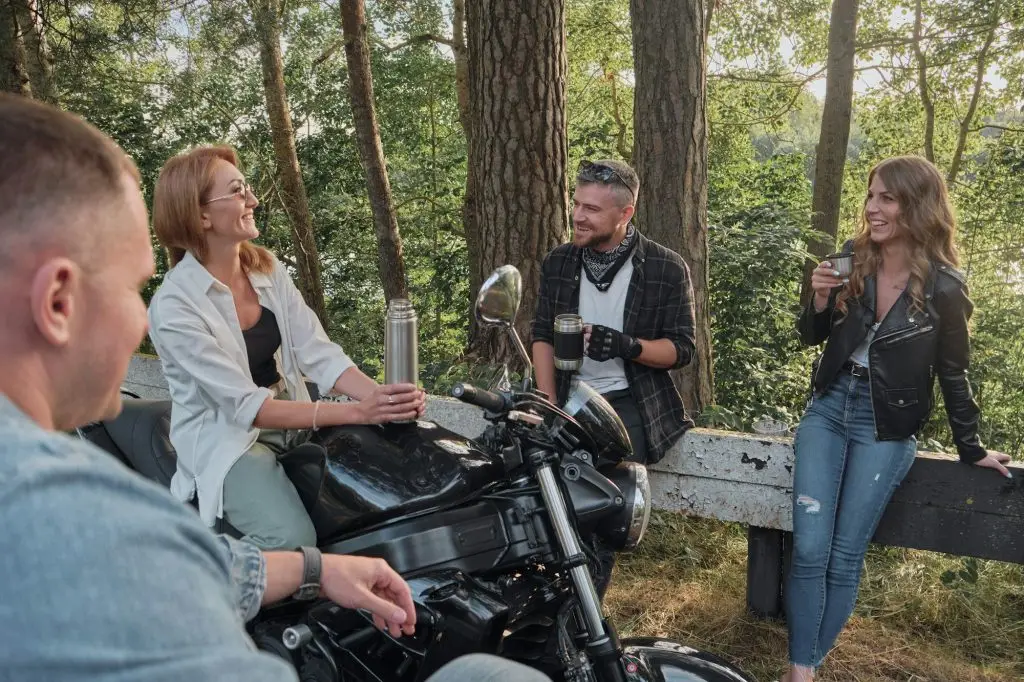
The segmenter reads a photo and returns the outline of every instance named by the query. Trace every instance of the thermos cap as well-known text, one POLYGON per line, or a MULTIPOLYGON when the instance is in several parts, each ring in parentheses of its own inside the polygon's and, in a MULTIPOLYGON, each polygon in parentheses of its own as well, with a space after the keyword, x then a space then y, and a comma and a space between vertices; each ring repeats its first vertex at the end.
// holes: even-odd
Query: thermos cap
POLYGON ((388 303, 387 316, 391 318, 403 318, 416 317, 416 313, 409 299, 395 298, 388 303))

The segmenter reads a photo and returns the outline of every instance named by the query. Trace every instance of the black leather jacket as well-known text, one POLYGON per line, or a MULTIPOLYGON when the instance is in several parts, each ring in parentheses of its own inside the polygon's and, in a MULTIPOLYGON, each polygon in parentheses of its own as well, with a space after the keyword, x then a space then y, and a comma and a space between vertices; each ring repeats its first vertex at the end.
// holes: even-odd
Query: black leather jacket
MULTIPOLYGON (((932 266, 925 288, 925 311, 910 314, 911 299, 906 291, 899 297, 880 325, 869 348, 869 373, 876 439, 897 440, 916 434, 929 415, 932 405, 934 378, 938 377, 956 447, 962 460, 973 463, 987 455, 978 437, 980 410, 973 397, 968 378, 970 351, 967 324, 973 309, 963 274, 943 264, 932 266)), ((835 292, 821 313, 815 312, 812 301, 797 323, 800 336, 804 344, 815 345, 827 340, 824 351, 815 363, 812 384, 815 395, 823 394, 875 322, 876 280, 872 275, 866 279, 863 297, 849 301, 846 317, 835 311, 835 292)))

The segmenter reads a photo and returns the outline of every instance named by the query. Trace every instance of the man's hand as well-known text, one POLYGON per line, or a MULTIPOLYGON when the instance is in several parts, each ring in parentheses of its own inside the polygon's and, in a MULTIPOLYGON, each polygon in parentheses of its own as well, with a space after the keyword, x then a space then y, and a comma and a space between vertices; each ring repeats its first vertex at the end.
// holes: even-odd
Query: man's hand
POLYGON ((602 362, 617 358, 632 360, 637 358, 644 351, 641 343, 635 338, 624 333, 602 325, 585 325, 586 353, 591 359, 602 362))
POLYGON ((416 612, 409 587, 402 577, 382 559, 343 555, 324 554, 321 581, 323 596, 344 607, 354 609, 365 609, 371 612, 375 625, 395 637, 413 634, 415 630, 416 612))
POLYGON ((996 470, 1003 476, 1007 478, 1012 478, 1012 474, 1004 465, 1010 461, 1011 457, 1005 453, 989 450, 987 455, 982 459, 974 462, 974 465, 986 468, 990 468, 996 470))

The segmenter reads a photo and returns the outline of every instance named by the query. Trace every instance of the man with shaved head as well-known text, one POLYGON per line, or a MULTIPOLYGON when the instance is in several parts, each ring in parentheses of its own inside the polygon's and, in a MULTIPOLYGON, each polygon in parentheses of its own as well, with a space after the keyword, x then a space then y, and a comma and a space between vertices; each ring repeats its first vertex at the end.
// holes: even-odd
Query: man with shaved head
MULTIPOLYGON (((147 317, 140 290, 155 271, 138 171, 115 143, 79 118, 23 98, 0 94, 0 528, 0 623, 0 680, 47 682, 91 680, 197 680, 294 681, 296 673, 282 660, 255 650, 243 626, 265 604, 319 584, 319 594, 349 608, 368 609, 395 637, 414 631, 415 611, 408 586, 384 561, 360 557, 324 556, 293 552, 260 553, 254 546, 211 534, 195 514, 160 487, 140 477, 91 444, 59 433, 86 423, 115 416, 120 411, 120 386, 131 356, 146 333, 147 317)), ((539 680, 538 673, 494 657, 468 656, 437 672, 436 680, 539 680)))

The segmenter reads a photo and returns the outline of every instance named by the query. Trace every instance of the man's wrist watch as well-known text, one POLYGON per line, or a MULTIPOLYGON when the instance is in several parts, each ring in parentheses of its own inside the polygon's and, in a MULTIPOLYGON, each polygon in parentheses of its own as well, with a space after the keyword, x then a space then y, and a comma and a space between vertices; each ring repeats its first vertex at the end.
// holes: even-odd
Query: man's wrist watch
POLYGON ((321 553, 316 547, 303 547, 297 549, 303 556, 303 570, 302 581, 298 589, 292 596, 295 600, 309 601, 315 599, 319 596, 321 589, 322 557, 321 553))

